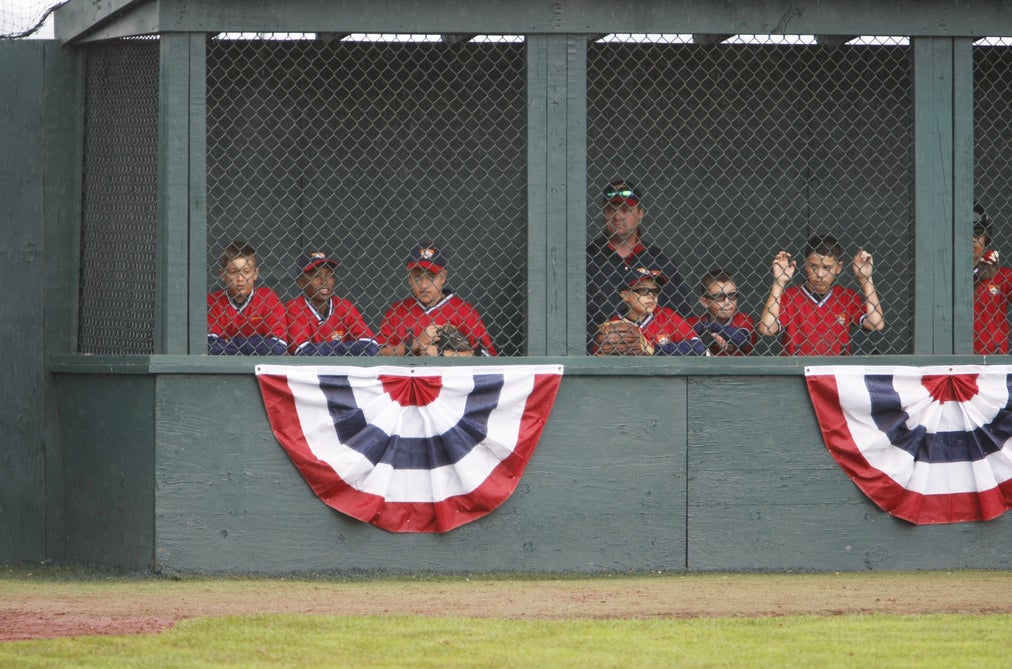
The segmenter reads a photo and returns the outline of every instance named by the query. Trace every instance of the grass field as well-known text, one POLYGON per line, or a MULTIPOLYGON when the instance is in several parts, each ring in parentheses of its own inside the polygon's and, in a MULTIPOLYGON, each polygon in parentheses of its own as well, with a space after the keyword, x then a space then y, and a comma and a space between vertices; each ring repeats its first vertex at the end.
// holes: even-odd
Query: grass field
POLYGON ((161 667, 244 666, 333 667, 697 667, 758 666, 1007 667, 1012 659, 1012 572, 943 572, 812 574, 690 574, 599 578, 492 577, 414 578, 358 580, 111 576, 67 569, 4 567, 0 569, 0 640, 0 666, 161 667))

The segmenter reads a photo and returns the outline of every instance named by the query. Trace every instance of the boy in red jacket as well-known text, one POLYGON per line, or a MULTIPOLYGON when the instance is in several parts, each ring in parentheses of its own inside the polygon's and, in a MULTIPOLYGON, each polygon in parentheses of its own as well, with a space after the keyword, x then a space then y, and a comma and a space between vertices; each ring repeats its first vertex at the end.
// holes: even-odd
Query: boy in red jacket
POLYGON ((288 349, 294 355, 377 355, 378 346, 371 331, 358 310, 350 301, 335 294, 336 281, 335 272, 340 262, 319 251, 305 253, 296 264, 297 284, 304 294, 286 303, 288 349))
POLYGON ((210 293, 207 298, 208 312, 208 352, 213 355, 284 355, 286 351, 286 327, 284 306, 273 290, 267 287, 256 287, 259 276, 259 267, 255 249, 251 245, 240 241, 229 245, 223 252, 220 261, 220 279, 226 288, 210 293))
POLYGON ((460 355, 495 356, 496 351, 485 325, 476 309, 470 304, 454 294, 447 284, 447 263, 444 255, 434 244, 421 244, 412 248, 406 264, 408 283, 413 297, 392 304, 385 315, 379 331, 380 355, 415 355, 419 356, 460 355), (447 348, 441 338, 448 338, 448 328, 459 333, 464 346, 447 348))

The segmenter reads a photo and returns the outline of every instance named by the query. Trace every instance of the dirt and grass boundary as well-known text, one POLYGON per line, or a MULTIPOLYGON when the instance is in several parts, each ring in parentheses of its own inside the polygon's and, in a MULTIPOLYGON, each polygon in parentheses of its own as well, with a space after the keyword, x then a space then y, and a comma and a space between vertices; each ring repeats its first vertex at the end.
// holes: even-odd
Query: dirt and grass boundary
POLYGON ((0 565, 0 641, 94 634, 155 633, 169 628, 179 620, 195 617, 273 613, 335 615, 408 615, 519 619, 625 619, 867 614, 880 613, 907 614, 949 613, 968 614, 1012 613, 1012 571, 967 571, 728 574, 723 573, 610 576, 479 575, 378 577, 327 575, 303 575, 296 578, 161 576, 39 565, 0 565))

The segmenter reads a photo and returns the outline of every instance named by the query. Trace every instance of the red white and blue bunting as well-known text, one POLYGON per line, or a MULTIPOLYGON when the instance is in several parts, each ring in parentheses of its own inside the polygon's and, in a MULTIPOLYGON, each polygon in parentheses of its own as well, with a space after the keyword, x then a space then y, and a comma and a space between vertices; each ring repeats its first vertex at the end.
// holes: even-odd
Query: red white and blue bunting
POLYGON ((806 368, 807 384, 827 449, 856 485, 883 510, 917 525, 995 519, 1012 506, 1012 366, 950 366, 916 367, 815 366, 806 368))
POLYGON ((556 397, 564 368, 558 365, 451 367, 362 367, 258 365, 256 370, 266 410, 275 436, 318 497, 329 506, 352 517, 393 532, 445 532, 482 517, 496 508, 513 493, 542 433, 556 397))

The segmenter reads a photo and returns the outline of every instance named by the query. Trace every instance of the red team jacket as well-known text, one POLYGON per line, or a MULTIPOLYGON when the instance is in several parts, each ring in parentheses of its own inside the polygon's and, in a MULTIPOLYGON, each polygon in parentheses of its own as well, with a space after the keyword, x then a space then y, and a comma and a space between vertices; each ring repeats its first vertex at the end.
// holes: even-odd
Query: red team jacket
POLYGON ((286 322, 284 305, 271 288, 261 286, 256 288, 244 304, 237 308, 224 289, 209 293, 207 298, 208 314, 208 333, 227 341, 236 336, 249 337, 255 335, 275 338, 284 343, 286 336, 286 322))
MULTIPOLYGON (((716 356, 741 356, 748 355, 753 349, 756 339, 753 319, 745 313, 736 312, 729 322, 724 325, 735 329, 747 331, 747 343, 738 347, 734 352, 727 352, 715 343, 710 346, 710 354, 716 356)), ((699 335, 704 331, 715 331, 710 326, 717 323, 708 313, 700 316, 689 317, 687 321, 699 335)))
MULTIPOLYGON (((699 339, 697 334, 684 318, 671 309, 664 307, 657 307, 653 313, 636 323, 646 339, 655 349, 655 355, 705 355, 706 351, 705 347, 699 339), (672 347, 666 351, 661 348, 666 344, 683 345, 680 349, 686 346, 684 342, 695 342, 687 346, 686 350, 676 350, 672 347)), ((608 321, 618 321, 623 320, 623 316, 615 315, 608 321)))
POLYGON ((439 303, 427 309, 413 297, 393 304, 385 314, 380 329, 378 339, 380 346, 396 346, 404 341, 409 336, 416 337, 429 325, 451 324, 467 337, 473 346, 479 349, 478 354, 496 355, 496 351, 484 324, 476 309, 464 300, 452 294, 448 294, 439 303))
POLYGON ((667 341, 676 343, 691 340, 697 338, 697 334, 685 319, 672 309, 658 306, 653 313, 642 320, 638 325, 650 344, 656 346, 661 343, 667 341))
POLYGON ((325 320, 305 296, 301 296, 288 302, 286 306, 287 318, 287 340, 290 353, 294 354, 296 350, 308 343, 322 343, 336 341, 351 343, 362 340, 373 340, 374 335, 355 306, 348 300, 332 295, 329 314, 325 320))
POLYGON ((832 355, 849 354, 851 326, 859 326, 865 314, 862 297, 854 290, 843 286, 834 285, 828 294, 822 297, 814 295, 804 286, 794 286, 786 289, 782 295, 780 313, 780 323, 783 329, 784 355, 832 355))
POLYGON ((1012 269, 1000 266, 995 276, 989 280, 976 282, 974 289, 974 352, 979 354, 1009 353, 1010 324, 1008 317, 1008 306, 1012 299, 1012 269))

